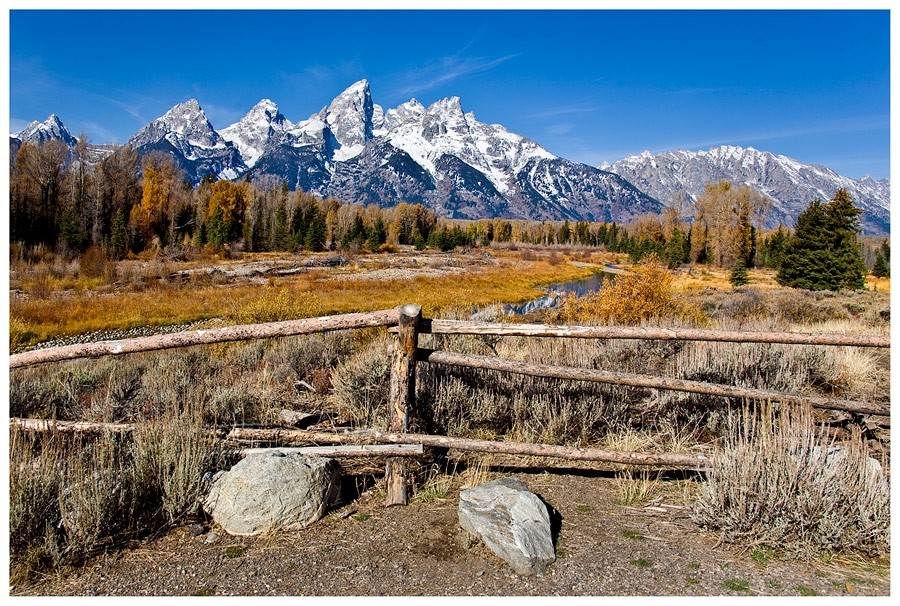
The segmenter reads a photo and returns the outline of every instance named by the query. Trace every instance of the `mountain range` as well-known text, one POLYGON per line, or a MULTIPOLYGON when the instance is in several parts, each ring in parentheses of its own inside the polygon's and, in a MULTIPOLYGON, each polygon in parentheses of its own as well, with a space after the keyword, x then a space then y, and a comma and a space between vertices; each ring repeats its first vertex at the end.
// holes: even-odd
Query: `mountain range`
MULTIPOLYGON (((373 102, 368 81, 360 80, 341 93, 327 107, 299 122, 291 123, 270 99, 262 99, 241 120, 217 132, 195 99, 177 105, 135 133, 127 143, 141 155, 156 151, 171 153, 194 185, 210 173, 221 179, 255 178, 267 173, 285 181, 289 187, 350 202, 388 206, 404 201, 432 207, 440 217, 471 219, 497 217, 542 220, 577 220, 626 222, 643 213, 658 213, 680 193, 696 199, 708 182, 724 179, 752 187, 773 198, 773 209, 765 226, 790 225, 813 198, 829 200, 840 187, 846 187, 864 213, 861 218, 864 234, 889 234, 889 180, 849 179, 821 165, 806 165, 786 157, 749 148, 725 146, 705 151, 644 152, 598 168, 556 156, 534 142, 499 125, 478 122, 472 112, 464 112, 457 96, 440 100, 426 107, 414 99, 388 110, 373 102)), ((55 114, 43 123, 34 122, 12 137, 11 144, 56 138, 74 146, 75 140, 55 114)))

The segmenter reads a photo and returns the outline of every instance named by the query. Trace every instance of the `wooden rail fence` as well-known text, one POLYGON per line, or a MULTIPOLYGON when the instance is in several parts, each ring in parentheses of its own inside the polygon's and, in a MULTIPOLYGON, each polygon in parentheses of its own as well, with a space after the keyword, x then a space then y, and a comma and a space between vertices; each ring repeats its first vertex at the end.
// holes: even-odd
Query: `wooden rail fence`
MULTIPOLYGON (((365 430, 338 432, 274 429, 233 428, 226 436, 235 441, 266 441, 287 444, 346 444, 353 455, 386 454, 387 505, 407 504, 408 459, 426 446, 481 452, 554 457, 575 460, 704 469, 709 461, 701 454, 617 452, 594 448, 579 448, 547 444, 491 441, 409 433, 410 420, 416 413, 415 401, 416 367, 418 362, 484 369, 534 376, 596 382, 797 404, 889 418, 890 407, 888 402, 861 402, 627 373, 534 364, 493 357, 418 348, 419 334, 453 334, 611 339, 682 340, 890 348, 890 337, 874 335, 730 331, 633 327, 556 326, 532 324, 506 324, 422 318, 421 306, 409 304, 394 309, 279 322, 187 331, 179 333, 34 350, 9 356, 10 369, 61 361, 217 343, 308 334, 369 327, 392 327, 392 352, 389 400, 389 431, 365 430), (378 443, 396 447, 373 448, 378 443)), ((10 425, 38 431, 54 428, 59 431, 132 431, 132 425, 61 422, 31 419, 12 419, 10 425)))

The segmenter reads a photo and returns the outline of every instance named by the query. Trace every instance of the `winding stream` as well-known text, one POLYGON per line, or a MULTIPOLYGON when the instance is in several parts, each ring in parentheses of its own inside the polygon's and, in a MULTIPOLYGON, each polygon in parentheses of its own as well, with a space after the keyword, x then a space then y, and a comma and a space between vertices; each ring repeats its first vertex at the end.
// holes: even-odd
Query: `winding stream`
POLYGON ((584 279, 550 285, 544 289, 546 294, 530 301, 519 304, 506 304, 478 312, 472 316, 472 320, 484 320, 496 315, 498 310, 503 315, 523 315, 541 309, 556 307, 564 294, 572 293, 579 297, 589 293, 599 291, 605 281, 612 278, 619 271, 613 267, 608 267, 604 270, 600 270, 584 279))

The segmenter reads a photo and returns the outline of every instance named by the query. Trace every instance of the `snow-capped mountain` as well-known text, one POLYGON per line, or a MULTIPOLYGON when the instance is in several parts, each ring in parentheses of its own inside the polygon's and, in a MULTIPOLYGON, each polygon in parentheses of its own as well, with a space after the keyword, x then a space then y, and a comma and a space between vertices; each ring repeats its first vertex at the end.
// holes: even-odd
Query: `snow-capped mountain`
POLYGON ((226 141, 212 126, 197 101, 193 99, 175 106, 162 116, 142 128, 126 142, 142 156, 154 151, 159 151, 172 154, 178 162, 186 171, 190 180, 196 183, 209 173, 221 179, 235 179, 246 171, 246 167, 237 148, 230 142, 226 141))
POLYGON ((277 105, 269 99, 262 99, 238 122, 220 131, 223 140, 230 142, 239 152, 246 167, 252 168, 263 154, 271 141, 284 139, 286 133, 294 127, 280 112, 277 105))
POLYGON ((362 80, 350 86, 321 111, 294 125, 279 115, 274 104, 264 99, 238 122, 222 130, 223 138, 240 151, 251 176, 270 173, 286 181, 290 187, 353 202, 389 206, 401 201, 426 204, 443 216, 471 219, 498 216, 514 218, 625 221, 638 214, 661 210, 659 202, 634 188, 622 178, 593 167, 558 158, 534 142, 499 125, 479 123, 473 114, 464 112, 458 97, 440 100, 427 108, 414 99, 388 111, 373 102, 368 81, 362 80))
MULTIPOLYGON (((273 101, 263 98, 239 121, 216 132, 196 99, 181 103, 137 132, 128 142, 141 156, 156 150, 171 153, 194 185, 210 173, 223 180, 271 174, 286 182, 289 187, 350 202, 391 206, 401 201, 425 204, 444 217, 465 218, 501 217, 546 220, 564 219, 626 222, 639 214, 659 211, 681 193, 696 199, 707 183, 723 180, 750 185, 773 199, 773 209, 765 225, 772 228, 780 222, 790 226, 812 199, 830 200, 839 187, 845 187, 864 213, 860 220, 866 234, 878 235, 890 233, 890 185, 888 179, 849 179, 821 165, 807 165, 786 157, 749 148, 725 146, 703 151, 644 152, 598 168, 557 157, 534 142, 499 125, 478 122, 472 112, 464 112, 459 97, 440 100, 426 107, 414 99, 388 110, 373 102, 368 82, 364 79, 350 86, 323 109, 306 119, 292 124, 273 101)), ((78 142, 54 114, 43 123, 34 122, 11 137, 11 152, 24 141, 37 142, 58 138, 72 147, 78 142)))
POLYGON ((73 147, 77 144, 77 140, 62 122, 56 114, 52 114, 43 122, 34 121, 30 123, 21 131, 10 136, 17 139, 19 143, 25 142, 32 143, 41 143, 52 140, 61 140, 69 146, 73 147))
POLYGON ((857 207, 864 211, 860 219, 864 234, 879 235, 890 233, 890 193, 888 180, 875 180, 869 177, 856 180, 842 176, 825 166, 804 164, 788 157, 754 149, 731 146, 721 146, 705 151, 686 151, 682 150, 653 154, 646 152, 619 160, 605 169, 622 176, 643 191, 668 204, 679 194, 685 194, 693 199, 702 194, 707 183, 726 180, 738 185, 745 184, 773 199, 773 208, 766 223, 766 227, 774 227, 781 223, 792 227, 796 217, 816 198, 825 201, 830 200, 839 188, 845 188, 851 195, 857 207))

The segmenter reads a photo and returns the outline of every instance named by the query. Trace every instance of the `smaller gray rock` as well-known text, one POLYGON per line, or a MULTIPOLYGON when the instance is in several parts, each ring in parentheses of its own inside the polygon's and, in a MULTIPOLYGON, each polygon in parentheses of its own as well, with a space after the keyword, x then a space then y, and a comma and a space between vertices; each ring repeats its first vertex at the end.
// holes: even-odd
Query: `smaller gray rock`
POLYGON ((465 491, 460 493, 459 514, 459 523, 464 530, 480 537, 491 551, 510 565, 517 574, 526 575, 543 572, 555 559, 549 514, 546 505, 519 480, 512 478, 502 478, 465 491))
POLYGON ((319 457, 275 452, 264 452, 247 456, 228 471, 214 475, 209 493, 204 500, 204 508, 228 534, 243 536, 256 535, 277 529, 292 530, 308 526, 321 518, 340 493, 340 468, 336 460, 319 457))

